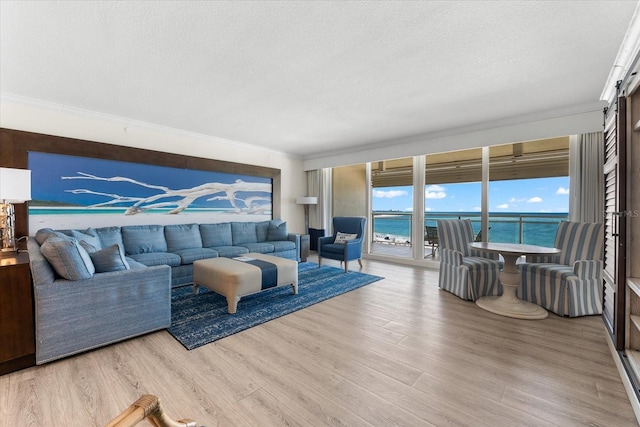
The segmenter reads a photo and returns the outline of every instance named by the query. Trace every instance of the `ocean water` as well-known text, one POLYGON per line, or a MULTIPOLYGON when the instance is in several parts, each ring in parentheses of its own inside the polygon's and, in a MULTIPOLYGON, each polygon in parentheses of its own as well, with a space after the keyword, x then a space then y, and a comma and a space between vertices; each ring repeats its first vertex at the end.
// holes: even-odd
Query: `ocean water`
MULTIPOLYGON (((489 242, 520 243, 543 246, 553 247, 556 234, 560 221, 569 219, 567 213, 550 214, 530 213, 519 213, 515 214, 489 214, 489 242)), ((399 242, 410 242, 411 215, 393 215, 377 214, 374 219, 374 233, 377 239, 392 240, 399 242)), ((426 216, 425 225, 436 226, 436 219, 471 219, 474 231, 477 235, 481 228, 480 217, 477 213, 439 213, 429 212, 426 216)))

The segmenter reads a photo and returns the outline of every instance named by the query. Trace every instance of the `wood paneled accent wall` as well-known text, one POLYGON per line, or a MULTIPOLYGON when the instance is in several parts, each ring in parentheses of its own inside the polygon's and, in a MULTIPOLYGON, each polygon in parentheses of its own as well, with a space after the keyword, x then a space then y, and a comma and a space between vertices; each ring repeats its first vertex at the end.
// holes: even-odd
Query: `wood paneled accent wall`
MULTIPOLYGON (((110 144, 43 134, 0 128, 0 167, 23 168, 28 168, 28 152, 33 151, 130 162, 158 165, 179 168, 201 170, 272 178, 273 218, 280 218, 281 184, 280 169, 271 168, 197 157, 188 156, 144 149, 128 147, 110 144)), ((18 204, 16 208, 16 236, 29 235, 27 204, 18 204)))

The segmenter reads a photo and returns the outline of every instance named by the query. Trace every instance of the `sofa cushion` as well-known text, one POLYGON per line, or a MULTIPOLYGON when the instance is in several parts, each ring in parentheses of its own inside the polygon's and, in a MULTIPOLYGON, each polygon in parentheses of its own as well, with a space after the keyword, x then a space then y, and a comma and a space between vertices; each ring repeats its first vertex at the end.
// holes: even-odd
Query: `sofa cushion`
POLYGON ((336 243, 332 243, 330 244, 323 244, 322 247, 322 252, 325 253, 340 254, 344 254, 345 250, 345 246, 344 244, 336 243))
POLYGON ((255 222, 231 222, 232 237, 234 246, 243 245, 247 243, 258 243, 257 237, 256 224, 255 222))
POLYGON ((167 251, 175 253, 180 250, 186 249, 199 248, 203 248, 199 225, 197 224, 178 224, 176 225, 168 225, 164 226, 164 232, 167 245, 167 251))
POLYGON ((124 249, 119 245, 115 244, 105 248, 94 252, 88 253, 91 259, 95 268, 96 273, 128 270, 131 268, 125 258, 124 249))
POLYGON ((114 244, 124 245, 121 232, 121 228, 117 226, 112 226, 110 227, 103 227, 95 229, 96 233, 99 238, 101 243, 101 247, 108 247, 114 244))
POLYGON ((97 250, 99 250, 103 248, 99 237, 96 231, 89 227, 86 231, 71 230, 71 236, 75 238, 79 242, 85 242, 93 247, 97 250))
POLYGON ((463 258, 462 265, 467 267, 470 270, 475 271, 496 269, 499 262, 498 260, 493 260, 486 258, 469 256, 463 258))
POLYGON ((172 252, 179 256, 181 260, 181 265, 193 264, 194 261, 204 259, 210 258, 214 258, 218 257, 218 252, 212 249, 208 248, 191 248, 187 249, 183 249, 172 252))
POLYGON ((219 246, 232 246, 233 244, 231 225, 230 223, 219 223, 215 224, 200 224, 200 230, 203 246, 211 248, 219 246))
POLYGON ((151 253, 145 253, 133 254, 129 255, 129 257, 140 263, 145 265, 149 267, 153 266, 162 265, 168 265, 172 267, 178 266, 181 264, 181 260, 180 256, 172 253, 164 252, 155 252, 151 253))
POLYGON ((246 243, 242 245, 238 245, 247 248, 249 252, 262 253, 270 253, 274 252, 274 245, 269 242, 270 243, 263 242, 259 243, 246 243))
POLYGON ((242 255, 248 253, 249 251, 248 249, 242 246, 234 246, 228 245, 230 246, 218 246, 210 248, 213 249, 217 252, 220 257, 225 257, 230 258, 242 255))
POLYGON ((44 228, 37 231, 35 237, 36 241, 41 245, 50 237, 65 237, 64 233, 59 232, 54 230, 50 228, 44 228))
POLYGON ((269 243, 273 245, 274 247, 274 252, 280 252, 288 250, 295 250, 296 246, 295 242, 286 240, 283 240, 279 241, 270 241, 269 243))
POLYGON ((167 244, 164 233, 164 227, 161 225, 137 225, 133 226, 125 226, 121 227, 122 237, 127 255, 150 253, 163 253, 167 252, 167 244))
POLYGON ((255 223, 256 227, 256 236, 257 242, 263 242, 267 241, 268 237, 268 232, 271 221, 261 221, 263 222, 259 222, 255 223))
POLYGON ((41 252, 54 269, 58 275, 68 280, 78 280, 92 278, 95 272, 95 268, 86 250, 74 239, 70 237, 58 237, 52 236, 47 239, 41 247, 41 252))
POLYGON ((286 222, 282 221, 274 220, 275 221, 270 221, 267 238, 268 241, 283 241, 287 240, 288 236, 287 226, 286 222))

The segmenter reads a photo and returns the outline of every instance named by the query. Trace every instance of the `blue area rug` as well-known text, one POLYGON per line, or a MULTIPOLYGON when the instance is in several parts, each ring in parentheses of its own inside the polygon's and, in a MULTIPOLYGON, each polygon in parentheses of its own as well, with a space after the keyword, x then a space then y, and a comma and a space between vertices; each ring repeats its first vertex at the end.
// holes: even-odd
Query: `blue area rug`
POLYGON ((228 314, 226 298, 200 286, 198 295, 194 295, 190 285, 172 290, 172 323, 168 331, 186 348, 190 350, 255 326, 382 279, 382 277, 351 271, 345 274, 343 269, 324 266, 318 268, 317 264, 307 262, 299 264, 299 274, 298 295, 293 295, 291 286, 273 288, 242 298, 238 304, 237 314, 228 314))

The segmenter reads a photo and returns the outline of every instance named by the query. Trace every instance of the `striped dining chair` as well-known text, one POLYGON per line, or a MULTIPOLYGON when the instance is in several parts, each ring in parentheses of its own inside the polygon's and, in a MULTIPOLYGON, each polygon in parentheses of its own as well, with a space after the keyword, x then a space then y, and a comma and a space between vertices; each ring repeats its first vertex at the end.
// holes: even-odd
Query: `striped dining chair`
POLYGON ((599 223, 584 223, 564 221, 559 224, 554 246, 562 251, 559 255, 531 257, 527 255, 527 263, 520 265, 522 282, 519 295, 521 299, 537 304, 559 315, 572 317, 601 314, 603 307, 602 301, 603 291, 603 252, 604 246, 603 225, 599 223))
POLYGON ((497 254, 468 248, 469 243, 474 242, 475 238, 471 221, 467 220, 437 220, 437 224, 440 249, 439 287, 458 296, 463 299, 474 301, 483 296, 497 296, 503 294, 499 281, 500 265, 497 254))

